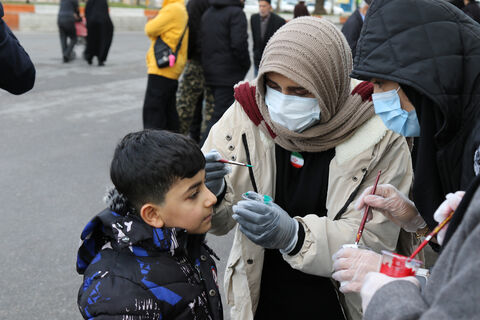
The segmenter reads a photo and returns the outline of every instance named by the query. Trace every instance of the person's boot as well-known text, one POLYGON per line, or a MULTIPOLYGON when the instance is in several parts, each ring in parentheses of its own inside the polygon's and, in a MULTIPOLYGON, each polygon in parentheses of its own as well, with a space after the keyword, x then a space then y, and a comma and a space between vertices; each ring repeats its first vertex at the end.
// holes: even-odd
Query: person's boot
POLYGON ((104 66, 104 64, 105 66, 104 61, 100 61, 99 59, 98 64, 98 66, 104 66))

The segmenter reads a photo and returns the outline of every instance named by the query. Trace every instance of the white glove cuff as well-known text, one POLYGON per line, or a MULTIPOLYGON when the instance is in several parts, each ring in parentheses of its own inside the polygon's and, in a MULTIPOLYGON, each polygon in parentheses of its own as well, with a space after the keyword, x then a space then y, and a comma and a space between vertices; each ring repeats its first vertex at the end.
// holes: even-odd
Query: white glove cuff
POLYGON ((291 240, 287 247, 284 249, 280 249, 280 253, 285 254, 289 254, 295 247, 297 243, 298 239, 298 233, 299 227, 298 223, 299 223, 296 219, 292 219, 295 221, 295 225, 294 236, 291 240))
POLYGON ((417 213, 417 216, 411 220, 408 224, 403 226, 403 229, 408 232, 415 232, 420 229, 425 228, 427 224, 421 215, 417 213))
POLYGON ((215 196, 218 197, 224 192, 226 185, 225 179, 222 179, 222 183, 220 189, 219 187, 219 192, 216 193, 215 196))

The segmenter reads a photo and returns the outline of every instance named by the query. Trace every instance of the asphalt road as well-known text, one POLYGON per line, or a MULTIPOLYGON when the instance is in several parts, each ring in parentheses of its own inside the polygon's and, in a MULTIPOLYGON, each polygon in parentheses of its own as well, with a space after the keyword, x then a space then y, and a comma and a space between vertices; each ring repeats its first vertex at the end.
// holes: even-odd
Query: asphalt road
MULTIPOLYGON (((142 129, 141 112, 147 77, 144 57, 149 44, 143 33, 115 33, 110 53, 105 67, 89 66, 81 58, 67 64, 62 63, 58 35, 54 33, 17 33, 18 38, 32 58, 37 70, 36 84, 33 90, 21 96, 14 96, 0 90, 0 192, 1 212, 0 235, 0 319, 16 320, 55 319, 81 319, 76 303, 77 291, 83 279, 75 271, 75 262, 80 232, 89 219, 105 207, 102 201, 106 186, 110 185, 108 170, 115 145, 126 133, 142 129)), ((233 236, 232 231, 228 236, 222 237, 209 236, 209 243, 222 259, 218 264, 219 279, 223 279, 223 272, 233 236)), ((76 50, 79 58, 84 47, 78 46, 76 50)))

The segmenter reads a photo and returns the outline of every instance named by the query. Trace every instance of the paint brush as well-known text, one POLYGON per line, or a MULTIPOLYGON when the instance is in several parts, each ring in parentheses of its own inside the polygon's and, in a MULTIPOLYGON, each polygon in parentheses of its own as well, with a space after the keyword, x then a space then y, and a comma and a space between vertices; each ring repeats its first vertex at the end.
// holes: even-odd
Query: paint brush
POLYGON ((454 213, 454 211, 452 211, 441 223, 437 225, 433 231, 428 234, 428 235, 415 251, 414 251, 410 257, 410 259, 413 259, 426 245, 452 218, 454 213))
POLYGON ((235 161, 231 161, 224 159, 221 159, 217 160, 218 162, 231 164, 234 165, 249 167, 253 167, 252 165, 248 164, 235 161))
MULTIPOLYGON (((370 207, 367 205, 364 210, 363 216, 356 236, 355 245, 358 245, 364 229, 370 207)), ((376 190, 379 180, 381 174, 381 170, 380 170, 377 175, 375 183, 371 193, 371 195, 374 195, 376 191, 376 190)))

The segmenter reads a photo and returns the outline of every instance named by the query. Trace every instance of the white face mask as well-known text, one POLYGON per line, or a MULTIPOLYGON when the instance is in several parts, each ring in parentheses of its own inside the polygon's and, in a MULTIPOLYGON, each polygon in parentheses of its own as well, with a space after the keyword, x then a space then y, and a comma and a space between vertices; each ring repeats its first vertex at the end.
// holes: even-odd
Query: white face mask
POLYGON ((266 86, 265 102, 268 108, 271 119, 275 122, 291 131, 294 131, 300 133, 320 120, 320 110, 317 98, 300 97, 291 95, 286 95, 276 90, 266 86))

